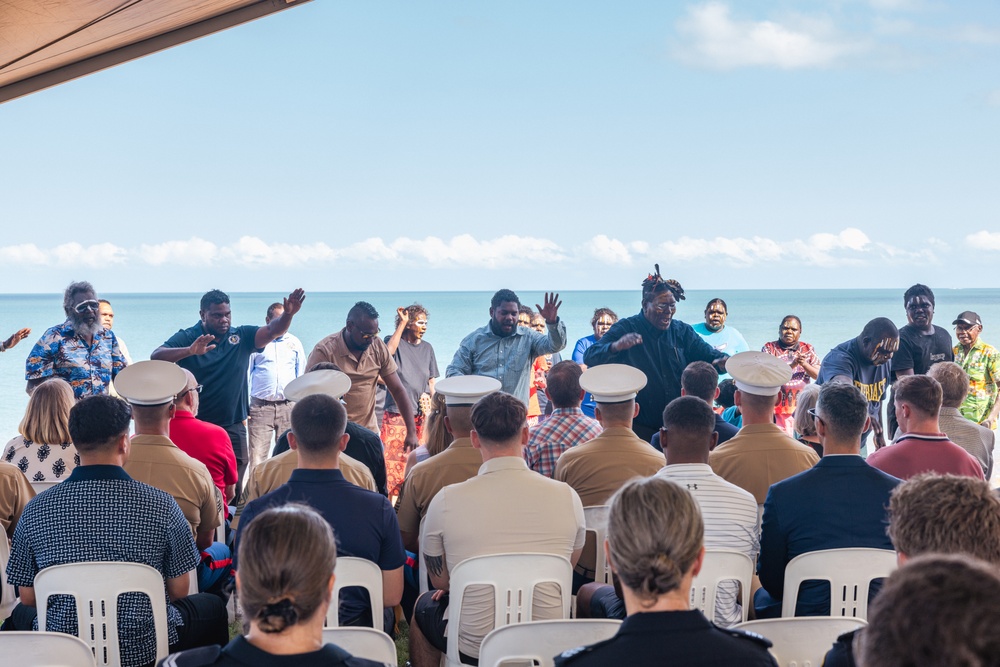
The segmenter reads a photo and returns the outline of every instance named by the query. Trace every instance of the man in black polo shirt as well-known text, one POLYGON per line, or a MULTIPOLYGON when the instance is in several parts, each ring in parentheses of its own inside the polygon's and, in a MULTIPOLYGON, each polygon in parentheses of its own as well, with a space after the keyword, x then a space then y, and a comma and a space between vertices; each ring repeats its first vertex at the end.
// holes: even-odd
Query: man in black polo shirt
POLYGON ((213 290, 202 296, 200 308, 200 321, 190 328, 180 330, 152 353, 151 359, 174 362, 193 373, 202 388, 200 401, 199 418, 222 427, 229 434, 237 460, 238 488, 241 488, 248 459, 246 421, 248 410, 247 368, 251 354, 261 351, 265 345, 287 332, 294 316, 300 309, 305 296, 303 289, 297 289, 284 299, 282 315, 273 319, 264 327, 248 325, 233 328, 229 296, 220 290, 213 290))

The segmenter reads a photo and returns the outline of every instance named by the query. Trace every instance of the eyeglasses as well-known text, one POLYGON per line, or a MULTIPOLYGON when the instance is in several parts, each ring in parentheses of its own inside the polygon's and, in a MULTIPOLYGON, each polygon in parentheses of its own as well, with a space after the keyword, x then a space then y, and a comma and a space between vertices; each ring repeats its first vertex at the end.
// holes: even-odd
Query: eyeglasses
POLYGON ((816 408, 810 408, 806 411, 815 419, 819 419, 817 420, 823 421, 816 408))
POLYGON ((181 398, 191 391, 194 391, 199 394, 202 393, 203 385, 199 384, 194 387, 186 389, 178 394, 175 400, 181 398))
POLYGON ((78 313, 82 313, 88 310, 95 311, 95 312, 99 311, 100 303, 96 300, 88 300, 78 303, 73 309, 78 313))
POLYGON ((362 340, 369 340, 375 337, 380 333, 380 329, 378 329, 372 333, 367 333, 361 332, 360 336, 362 340))

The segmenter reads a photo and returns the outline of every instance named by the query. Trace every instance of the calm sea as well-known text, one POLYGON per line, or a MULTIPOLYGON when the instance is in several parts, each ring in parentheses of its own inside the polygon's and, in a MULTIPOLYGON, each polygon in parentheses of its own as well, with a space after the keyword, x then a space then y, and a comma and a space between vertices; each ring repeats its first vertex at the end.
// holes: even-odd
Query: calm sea
MULTIPOLYGON (((740 330, 752 348, 759 349, 766 341, 775 339, 779 323, 786 314, 798 315, 803 323, 803 340, 812 343, 821 357, 834 345, 857 335, 869 318, 887 316, 900 325, 905 324, 901 290, 773 290, 689 291, 678 307, 677 318, 692 324, 701 320, 705 304, 713 297, 722 297, 729 305, 729 324, 740 330)), ((426 341, 434 345, 442 375, 461 339, 470 331, 487 323, 490 293, 479 292, 310 293, 291 330, 309 351, 320 338, 342 328, 348 308, 359 299, 371 302, 380 311, 383 334, 391 333, 396 307, 420 302, 430 311, 426 341)), ((24 391, 24 361, 33 343, 45 329, 64 320, 60 295, 1 295, 4 314, 0 334, 5 337, 21 326, 32 327, 32 336, 17 347, 0 355, 0 444, 14 435, 28 399, 24 391)), ((124 339, 134 360, 148 359, 150 352, 177 330, 197 323, 200 294, 101 294, 115 306, 115 332, 124 339)), ((564 357, 568 358, 577 339, 592 333, 589 323, 595 307, 608 306, 624 317, 639 311, 639 290, 621 292, 583 291, 562 293, 560 314, 567 325, 570 341, 564 357)), ((951 322, 959 312, 968 309, 978 311, 985 324, 984 339, 1000 345, 1000 335, 993 339, 990 324, 1000 322, 1000 291, 983 289, 937 290, 936 323, 951 330, 951 322)), ((281 293, 232 293, 234 324, 262 324, 268 304, 282 299, 281 293)), ((533 306, 542 301, 542 292, 520 292, 522 301, 533 306)))

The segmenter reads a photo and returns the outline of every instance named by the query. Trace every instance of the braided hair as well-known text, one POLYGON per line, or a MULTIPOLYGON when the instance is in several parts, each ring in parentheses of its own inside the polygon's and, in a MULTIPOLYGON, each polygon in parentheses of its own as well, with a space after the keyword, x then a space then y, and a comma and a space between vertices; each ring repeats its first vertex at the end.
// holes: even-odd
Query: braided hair
POLYGON ((655 273, 650 274, 642 281, 642 304, 644 305, 652 299, 655 295, 664 291, 670 291, 678 301, 685 299, 684 291, 680 283, 673 279, 664 279, 660 273, 659 264, 654 264, 655 273))

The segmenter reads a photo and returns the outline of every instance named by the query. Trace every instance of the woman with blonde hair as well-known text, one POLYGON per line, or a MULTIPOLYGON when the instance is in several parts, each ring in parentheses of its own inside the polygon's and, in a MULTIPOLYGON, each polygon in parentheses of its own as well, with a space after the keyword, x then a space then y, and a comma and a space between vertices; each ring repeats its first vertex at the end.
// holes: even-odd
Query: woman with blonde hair
POLYGON ((692 495, 674 482, 656 476, 628 481, 611 499, 604 549, 622 590, 627 616, 617 634, 610 640, 568 651, 555 658, 556 665, 571 665, 575 667, 594 667, 606 665, 628 665, 632 667, 652 667, 667 664, 681 667, 731 664, 755 667, 775 667, 776 663, 767 650, 771 643, 757 636, 730 629, 720 629, 711 623, 697 610, 691 610, 689 597, 693 579, 700 572, 705 554, 703 543, 704 527, 698 504, 692 495))
POLYGON ((31 482, 50 481, 60 481, 66 478, 80 462, 69 433, 69 412, 76 403, 72 388, 65 380, 53 378, 40 383, 30 395, 25 414, 19 426, 19 435, 8 442, 4 449, 3 461, 16 465, 31 482))
POLYGON ((256 517, 243 532, 239 548, 240 561, 236 579, 236 587, 244 621, 244 635, 238 636, 222 648, 215 646, 176 653, 160 662, 160 666, 193 667, 211 665, 227 667, 256 667, 262 665, 295 666, 374 667, 382 664, 354 657, 339 646, 323 642, 323 628, 335 581, 336 545, 332 529, 319 513, 305 505, 289 504, 267 510, 256 517))
POLYGON ((815 420, 811 412, 816 406, 820 391, 820 386, 811 384, 803 388, 798 394, 793 419, 795 438, 800 442, 813 448, 819 456, 823 457, 823 447, 819 439, 815 424, 815 420))
POLYGON ((454 438, 445 426, 446 406, 444 395, 436 393, 431 399, 431 406, 424 430, 425 442, 409 453, 406 462, 404 478, 413 466, 444 451, 450 444, 454 438))

